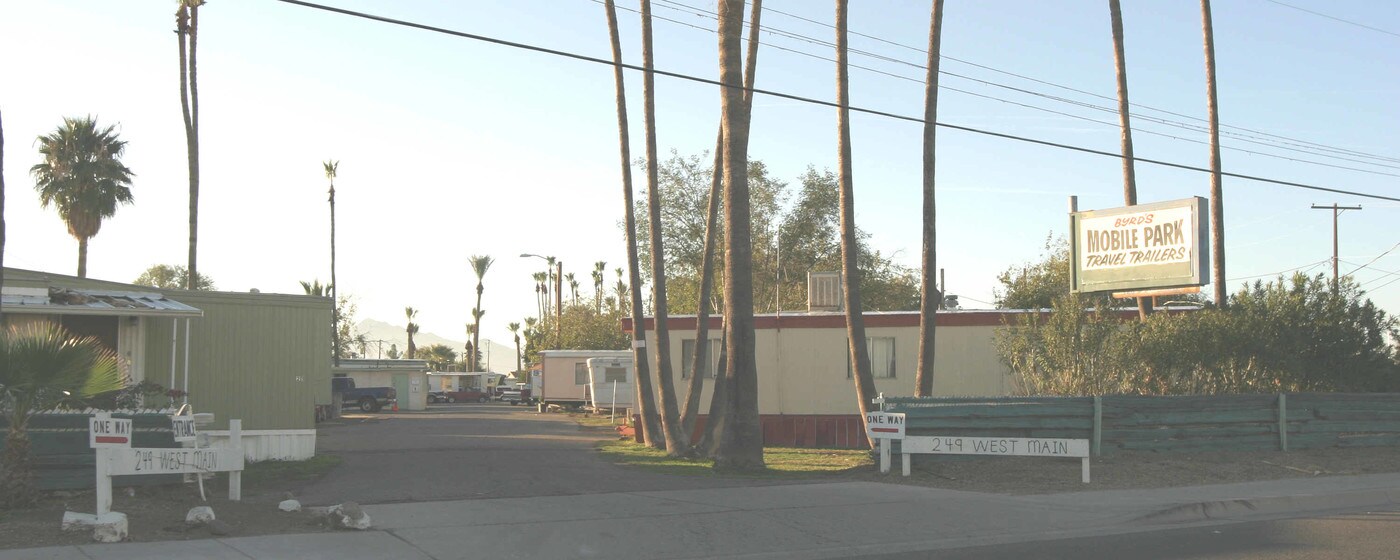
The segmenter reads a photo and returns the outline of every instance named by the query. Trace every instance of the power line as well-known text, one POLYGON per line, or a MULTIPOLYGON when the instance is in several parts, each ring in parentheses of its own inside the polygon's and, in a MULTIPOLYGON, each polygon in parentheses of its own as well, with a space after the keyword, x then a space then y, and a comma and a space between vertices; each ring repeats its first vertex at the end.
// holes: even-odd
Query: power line
POLYGON ((1366 264, 1354 269, 1347 274, 1353 275, 1357 272, 1366 268, 1373 264, 1378 260, 1400 247, 1400 242, 1396 242, 1398 243, 1374 258, 1366 264))
MULTIPOLYGON (((275 0, 284 3, 385 23, 558 56, 636 71, 645 71, 644 67, 581 54, 422 24, 299 0, 275 0)), ((1118 153, 947 123, 935 122, 936 126, 988 136, 1053 147, 1118 159, 1124 158, 1118 153)), ((840 108, 838 103, 776 91, 725 84, 717 80, 653 68, 653 74, 716 86, 741 89, 778 98, 834 108, 840 108)), ((1284 186, 1398 202, 1399 198, 1230 172, 1221 172, 1223 176, 1284 186)), ((917 123, 925 123, 922 118, 855 106, 847 106, 850 111, 917 123)), ((1133 161, 1180 169, 1208 173, 1208 169, 1190 165, 1134 156, 1133 161)))
MULTIPOLYGON (((1367 165, 1400 170, 1400 166, 1352 158, 1334 154, 1348 152, 1337 148, 1305 146, 1294 142, 1284 142, 1225 131, 1225 135, 1237 141, 1367 165)), ((1116 107, 1107 107, 947 71, 941 69, 939 74, 981 84, 1115 115, 1119 112, 1116 107)), ((1223 149, 1294 162, 1385 176, 1400 177, 1399 174, 1341 165, 1253 150, 1222 144, 1223 149)), ((940 89, 946 90, 1103 125, 1117 129, 1119 124, 964 90, 940 84, 940 89)), ((718 20, 718 14, 709 10, 670 0, 659 0, 661 7, 692 14, 708 20, 718 20)), ((827 48, 835 48, 835 43, 767 26, 760 26, 761 31, 827 48)), ((1204 126, 1148 115, 1137 115, 1139 119, 1204 134, 1209 130, 1204 126)), ((857 49, 849 49, 852 53, 920 69, 925 67, 921 64, 857 49)), ((924 85, 923 79, 854 64, 847 64, 851 67, 924 85)), ((1203 145, 1210 145, 1207 141, 1188 138, 1134 126, 1137 132, 1203 145)), ((830 62, 836 62, 832 58, 760 41, 765 46, 830 62)), ((718 31, 690 23, 655 15, 654 18, 711 33, 718 31)), ((1400 163, 1400 159, 1349 153, 1378 160, 1400 163)), ((1071 88, 1067 89, 1106 99, 1111 98, 1071 88)), ((626 11, 640 13, 634 9, 618 7, 626 11)), ((590 0, 601 5, 603 0, 590 0)), ((912 50, 919 50, 902 44, 912 50)))
POLYGON ((1297 6, 1276 0, 1265 0, 1265 1, 1278 5, 1335 21, 1389 35, 1396 37, 1400 37, 1400 33, 1395 32, 1348 20, 1307 9, 1297 6))
POLYGON ((1225 281, 1230 282, 1240 280, 1246 280, 1258 278, 1276 276, 1291 272, 1307 269, 1303 273, 1331 261, 1331 258, 1323 259, 1323 260, 1276 272, 1249 276, 1230 278, 1225 281))
MULTIPOLYGON (((1263 139, 1267 137, 1276 138, 1278 143, 1301 147, 1309 147, 1320 150, 1400 163, 1400 158, 1347 149, 1238 126, 1221 123, 1221 127, 1252 133, 1259 136, 1222 131, 1223 134, 1243 138, 1263 139)), ((940 58, 997 73, 1117 103, 1117 99, 1113 97, 977 63, 940 53, 940 58)), ((851 31, 851 34, 912 51, 927 56, 926 49, 888 40, 877 36, 851 31)), ((1204 123, 1209 122, 1204 118, 1132 102, 1131 106, 1204 123)), ((832 24, 771 8, 765 7, 764 12, 771 12, 799 20, 834 29, 832 24)), ((672 4, 685 5, 671 0, 658 0, 672 4)), ((1116 109, 1110 110, 1116 114, 1116 109)), ((851 50, 858 53, 862 51, 851 50)))

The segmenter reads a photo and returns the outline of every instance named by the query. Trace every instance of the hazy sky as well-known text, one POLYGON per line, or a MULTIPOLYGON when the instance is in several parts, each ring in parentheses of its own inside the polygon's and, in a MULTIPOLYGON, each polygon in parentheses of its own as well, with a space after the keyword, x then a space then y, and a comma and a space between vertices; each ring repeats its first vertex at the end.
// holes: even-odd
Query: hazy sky
MULTIPOLYGON (((593 261, 624 266, 614 87, 607 66, 348 17, 271 0, 211 0, 201 11, 199 54, 202 162, 199 268, 224 290, 300 293, 298 280, 329 279, 328 213, 321 161, 337 158, 338 284, 358 299, 360 315, 402 324, 404 306, 420 308, 422 329, 460 340, 475 296, 467 256, 486 253, 498 259, 486 277, 483 338, 508 341, 505 324, 536 313, 530 275, 544 263, 516 256, 527 252, 558 256, 586 287, 593 261)), ((135 177, 135 205, 121 208, 90 244, 90 277, 129 282, 153 263, 185 264, 188 193, 172 0, 70 1, 0 3, 0 106, 5 124, 8 238, 5 265, 73 274, 77 248, 53 210, 40 210, 27 169, 40 160, 33 141, 69 116, 90 114, 119 127, 135 177)), ((1225 170, 1353 191, 1399 196, 1400 11, 1385 0, 1288 1, 1297 6, 1378 29, 1367 29, 1265 0, 1222 0, 1214 4, 1221 120, 1226 129, 1225 170)), ((1108 4, 1102 0, 950 2, 946 5, 939 121, 1109 151, 1118 151, 1108 4)), ((941 128, 938 140, 939 264, 965 307, 990 307, 997 272, 1037 257, 1047 236, 1066 233, 1066 196, 1079 194, 1083 210, 1123 204, 1119 160, 941 128)), ((1322 273, 1331 254, 1331 213, 1308 209, 1314 203, 1361 204, 1366 209, 1341 216, 1342 273, 1376 260, 1356 275, 1383 308, 1400 312, 1400 244, 1400 204, 1227 178, 1225 185, 1227 268, 1234 287, 1250 277, 1297 269, 1322 273)), ((1191 1, 1126 0, 1123 12, 1137 155, 1206 167, 1205 94, 1199 4, 1191 1)), ((604 58, 610 57, 603 6, 593 0, 409 1, 324 0, 339 7, 604 58)), ((857 219, 877 248, 918 266, 921 125, 858 113, 852 122, 857 219)), ((854 0, 850 20, 852 36, 851 77, 851 104, 904 115, 921 115, 929 2, 854 0)), ((767 0, 757 87, 833 100, 832 2, 767 0)), ((760 95, 755 100, 750 157, 765 160, 774 176, 792 181, 809 165, 835 168, 835 109, 760 95)), ((654 1, 655 21, 657 68, 713 78, 718 75, 713 0, 654 1)), ((717 87, 657 77, 659 149, 689 154, 711 148, 720 107, 717 87)), ((1206 174, 1138 164, 1139 200, 1145 202, 1209 195, 1206 174)), ((626 58, 640 64, 640 25, 633 1, 619 4, 626 58)), ((628 72, 633 156, 644 153, 640 74, 628 72)))

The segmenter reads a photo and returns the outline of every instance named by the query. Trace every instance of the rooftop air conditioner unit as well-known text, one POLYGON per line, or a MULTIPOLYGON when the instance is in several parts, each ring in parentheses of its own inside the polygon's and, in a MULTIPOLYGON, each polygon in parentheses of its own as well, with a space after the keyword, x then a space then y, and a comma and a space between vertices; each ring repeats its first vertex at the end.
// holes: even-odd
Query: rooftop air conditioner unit
POLYGON ((808 272, 808 312, 825 311, 841 311, 843 307, 842 286, 841 274, 837 272, 808 272))

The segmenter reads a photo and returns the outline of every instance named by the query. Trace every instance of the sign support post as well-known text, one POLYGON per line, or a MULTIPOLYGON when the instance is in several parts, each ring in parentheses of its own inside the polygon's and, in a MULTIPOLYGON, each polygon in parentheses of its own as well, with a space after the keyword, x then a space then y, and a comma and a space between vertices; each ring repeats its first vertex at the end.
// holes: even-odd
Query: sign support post
MULTIPOLYGON (((231 470, 228 475, 229 481, 229 489, 228 496, 230 500, 236 502, 241 501, 241 478, 242 470, 231 470)), ((229 419, 229 439, 231 447, 241 454, 243 453, 241 442, 241 419, 229 419)))

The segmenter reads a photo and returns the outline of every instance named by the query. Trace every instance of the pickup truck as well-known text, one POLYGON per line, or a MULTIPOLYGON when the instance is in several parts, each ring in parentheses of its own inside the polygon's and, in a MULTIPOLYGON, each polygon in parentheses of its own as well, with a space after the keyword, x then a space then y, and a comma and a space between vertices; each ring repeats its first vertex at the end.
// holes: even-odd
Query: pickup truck
POLYGON ((332 377, 332 393, 342 393, 342 408, 354 406, 365 412, 376 412, 396 401, 396 389, 389 387, 357 388, 353 379, 346 377, 332 377))
POLYGON ((513 406, 519 403, 529 403, 531 399, 531 390, 529 385, 525 384, 517 384, 514 387, 505 389, 501 392, 500 399, 505 402, 509 402, 513 406))

